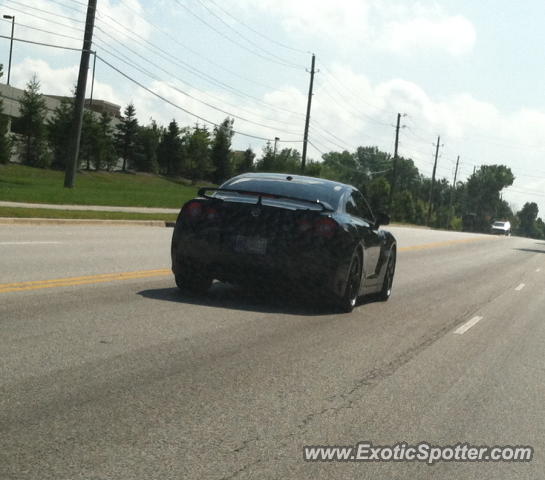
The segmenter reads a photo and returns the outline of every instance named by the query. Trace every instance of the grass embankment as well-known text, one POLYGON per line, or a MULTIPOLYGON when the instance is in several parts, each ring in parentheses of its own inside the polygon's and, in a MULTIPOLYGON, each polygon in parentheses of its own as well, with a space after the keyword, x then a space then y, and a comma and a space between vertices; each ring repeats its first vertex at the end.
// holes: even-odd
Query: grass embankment
POLYGON ((85 211, 86 210, 64 210, 36 208, 0 207, 0 217, 23 218, 38 218, 61 219, 93 219, 116 220, 153 220, 176 221, 177 214, 146 213, 120 212, 85 211))
MULTIPOLYGON (((76 181, 75 189, 63 188, 64 172, 48 170, 13 164, 0 165, 0 200, 19 202, 79 205, 125 206, 178 208, 196 195, 197 186, 188 185, 184 182, 149 174, 110 173, 104 172, 79 172, 76 181)), ((83 217, 67 216, 61 218, 111 218, 102 216, 104 212, 93 212, 94 217, 83 217)), ((119 213, 121 218, 131 218, 131 214, 119 213)), ((160 213, 152 218, 161 219, 160 213)))

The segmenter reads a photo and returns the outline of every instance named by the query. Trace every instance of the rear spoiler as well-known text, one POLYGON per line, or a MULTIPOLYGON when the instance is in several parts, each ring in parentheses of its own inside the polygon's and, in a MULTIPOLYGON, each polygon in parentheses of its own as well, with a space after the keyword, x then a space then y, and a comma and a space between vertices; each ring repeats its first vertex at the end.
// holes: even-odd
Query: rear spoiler
POLYGON ((211 196, 206 194, 207 191, 236 193, 245 195, 258 196, 257 205, 262 205, 262 198, 284 199, 311 204, 322 208, 322 211, 334 211, 334 209, 325 202, 323 202, 318 199, 313 201, 306 199, 284 195, 267 193, 265 192, 258 192, 243 190, 220 188, 203 187, 198 190, 198 195, 205 198, 213 200, 221 200, 220 198, 211 196))

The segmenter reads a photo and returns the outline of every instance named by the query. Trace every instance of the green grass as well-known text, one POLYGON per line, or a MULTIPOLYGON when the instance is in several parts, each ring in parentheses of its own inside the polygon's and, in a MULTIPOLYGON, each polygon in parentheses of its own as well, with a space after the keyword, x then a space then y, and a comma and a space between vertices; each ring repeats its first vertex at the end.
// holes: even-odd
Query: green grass
POLYGON ((69 189, 63 187, 64 177, 64 172, 48 170, 13 164, 0 165, 0 200, 20 202, 60 204, 89 205, 131 206, 177 208, 196 195, 197 187, 188 185, 181 182, 154 175, 141 173, 135 174, 126 173, 88 172, 81 172, 77 175, 75 188, 69 189))
POLYGON ((33 208, 7 207, 0 207, 0 217, 30 218, 75 219, 96 219, 119 220, 152 220, 175 221, 178 216, 175 214, 162 214, 123 212, 108 212, 96 211, 74 210, 64 210, 33 208))

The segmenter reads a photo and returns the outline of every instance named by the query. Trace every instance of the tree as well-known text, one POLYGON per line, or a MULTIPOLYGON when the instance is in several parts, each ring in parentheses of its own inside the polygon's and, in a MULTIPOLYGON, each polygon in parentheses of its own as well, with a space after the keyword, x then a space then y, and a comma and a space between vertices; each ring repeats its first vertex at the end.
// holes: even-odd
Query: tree
POLYGON ((19 147, 19 152, 23 162, 28 165, 40 167, 47 167, 49 164, 49 156, 46 143, 46 130, 45 119, 47 110, 45 102, 40 92, 40 84, 35 74, 27 84, 20 101, 20 116, 19 123, 22 135, 19 147))
POLYGON ((272 147, 270 142, 267 142, 262 150, 262 154, 261 159, 257 163, 256 170, 262 172, 270 172, 274 171, 274 151, 272 147))
POLYGON ((88 110, 84 110, 80 145, 78 163, 80 166, 84 161, 86 170, 90 170, 92 165, 96 166, 99 162, 99 125, 92 112, 88 110))
POLYGON ((157 159, 160 171, 168 176, 172 176, 180 174, 184 166, 183 163, 183 158, 182 141, 180 137, 181 132, 176 121, 172 120, 169 124, 167 129, 163 132, 158 145, 157 152, 157 159))
POLYGON ((138 131, 137 142, 136 169, 140 171, 156 173, 158 170, 158 148, 161 137, 161 131, 156 122, 153 119, 149 126, 140 126, 138 131))
POLYGON ((390 191, 390 185, 387 180, 383 177, 379 176, 370 182, 366 189, 367 198, 374 213, 385 212, 387 208, 390 191))
POLYGON ((230 150, 231 146, 231 142, 234 134, 233 129, 234 119, 226 118, 220 125, 215 127, 214 132, 214 139, 212 143, 211 152, 210 156, 214 170, 213 175, 213 181, 217 184, 221 184, 231 176, 230 150))
POLYGON ((537 204, 533 202, 526 202, 523 207, 517 214, 520 222, 519 229, 519 233, 525 236, 530 237, 535 237, 537 232, 535 224, 539 210, 537 204))
POLYGON ((197 125, 191 133, 188 133, 184 139, 184 143, 186 147, 186 151, 188 164, 188 172, 190 177, 193 182, 207 178, 214 169, 211 164, 210 151, 210 133, 206 127, 200 127, 197 125))
POLYGON ((133 168, 135 163, 137 137, 138 133, 138 121, 136 117, 135 106, 130 102, 124 110, 124 115, 117 127, 117 131, 115 135, 115 143, 117 151, 123 161, 122 170, 125 171, 129 168, 133 168))
POLYGON ((114 143, 113 133, 111 123, 112 118, 110 114, 103 112, 97 126, 97 156, 95 160, 95 170, 105 169, 110 170, 117 165, 118 159, 114 143))
POLYGON ((466 214, 474 214, 474 230, 485 232, 489 230, 491 221, 497 215, 497 211, 501 208, 501 202, 500 193, 502 189, 512 185, 514 179, 514 175, 509 167, 502 165, 483 165, 475 173, 468 178, 466 185, 466 193, 465 200, 466 214))
POLYGON ((74 117, 74 106, 73 99, 63 98, 55 109, 52 117, 47 122, 47 131, 49 143, 52 153, 52 162, 51 166, 56 169, 60 169, 64 170, 68 161, 70 137, 67 133, 71 131, 74 117))
POLYGON ((392 209, 390 213, 391 216, 395 221, 413 223, 417 223, 416 210, 414 199, 410 191, 406 190, 399 190, 394 193, 392 204, 392 209))
POLYGON ((243 173, 252 171, 254 168, 254 162, 256 155, 250 147, 248 147, 244 152, 243 159, 242 163, 238 166, 238 173, 243 173))
POLYGON ((350 184, 362 189, 370 177, 368 175, 369 170, 368 166, 361 163, 353 154, 346 150, 339 152, 330 152, 323 155, 322 175, 327 178, 345 183, 350 184))
POLYGON ((536 222, 535 223, 536 237, 541 239, 545 239, 545 223, 541 218, 537 218, 536 222))
MULTIPOLYGON (((0 164, 5 164, 9 162, 11 157, 11 142, 8 136, 8 128, 9 120, 7 116, 3 114, 3 99, 0 94, 0 164)), ((3 75, 3 66, 4 65, 0 64, 0 79, 3 75)))
MULTIPOLYGON (((376 172, 384 172, 392 167, 392 160, 391 155, 378 149, 378 147, 363 147, 359 146, 354 154, 354 158, 358 165, 361 171, 365 172, 368 175, 376 175, 376 172)), ((388 183, 392 183, 390 179, 388 183)))
POLYGON ((275 172, 290 173, 299 173, 301 169, 301 155, 298 150, 289 148, 284 148, 278 153, 274 159, 273 168, 275 172))

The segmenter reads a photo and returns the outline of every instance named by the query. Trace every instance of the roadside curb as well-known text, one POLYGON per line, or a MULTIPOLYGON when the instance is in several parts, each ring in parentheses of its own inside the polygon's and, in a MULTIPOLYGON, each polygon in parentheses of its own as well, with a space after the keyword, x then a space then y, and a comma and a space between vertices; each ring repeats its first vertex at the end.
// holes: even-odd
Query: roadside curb
POLYGON ((55 225, 59 226, 66 225, 83 225, 106 226, 138 226, 161 227, 167 227, 171 228, 175 226, 175 222, 158 220, 117 220, 85 219, 65 219, 43 218, 29 218, 7 217, 0 217, 0 224, 7 225, 55 225))

